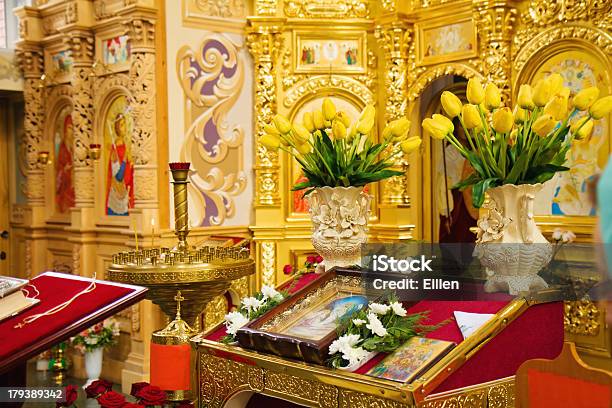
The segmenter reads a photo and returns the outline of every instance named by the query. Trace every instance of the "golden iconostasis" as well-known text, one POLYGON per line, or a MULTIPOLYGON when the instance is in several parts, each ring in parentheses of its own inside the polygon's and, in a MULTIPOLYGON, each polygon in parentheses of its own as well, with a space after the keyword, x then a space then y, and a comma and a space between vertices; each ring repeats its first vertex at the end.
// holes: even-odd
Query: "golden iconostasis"
MULTIPOLYGON (((295 163, 257 143, 263 127, 277 112, 298 121, 327 95, 353 119, 367 103, 377 104, 382 123, 406 115, 412 120, 411 134, 421 135, 421 120, 439 110, 439 94, 449 89, 461 96, 469 77, 496 83, 508 105, 517 94, 516 84, 528 82, 558 71, 571 89, 598 86, 602 96, 610 94, 611 4, 532 1, 516 2, 459 1, 339 0, 170 1, 154 0, 39 0, 32 6, 18 9, 21 39, 16 48, 23 74, 25 133, 13 143, 19 155, 11 160, 11 226, 14 237, 10 253, 11 266, 21 276, 31 276, 49 268, 82 275, 103 274, 112 254, 131 246, 171 241, 171 201, 166 168, 169 161, 190 161, 193 169, 189 193, 192 241, 219 234, 253 238, 257 277, 237 283, 233 289, 238 296, 264 284, 278 285, 289 278, 282 272, 285 264, 299 265, 312 250, 307 203, 289 187, 303 177, 295 163)), ((409 239, 469 241, 477 213, 463 194, 449 189, 469 169, 451 148, 424 138, 424 150, 394 164, 406 174, 368 189, 374 197, 369 238, 374 241, 409 239)), ((609 119, 598 122, 592 138, 572 152, 570 171, 551 180, 537 201, 537 218, 547 233, 561 224, 573 230, 581 240, 589 240, 595 224, 595 212, 586 196, 589 180, 604 167, 610 152, 609 119)), ((145 303, 122 314, 120 321, 125 337, 112 362, 125 382, 145 376, 146 346, 153 326, 149 316, 160 314, 145 303)), ((603 317, 599 314, 577 325, 600 325, 595 334, 578 331, 574 333, 600 355, 609 355, 610 335, 603 328, 603 317)), ((207 325, 223 316, 230 300, 221 296, 209 307, 207 325)))

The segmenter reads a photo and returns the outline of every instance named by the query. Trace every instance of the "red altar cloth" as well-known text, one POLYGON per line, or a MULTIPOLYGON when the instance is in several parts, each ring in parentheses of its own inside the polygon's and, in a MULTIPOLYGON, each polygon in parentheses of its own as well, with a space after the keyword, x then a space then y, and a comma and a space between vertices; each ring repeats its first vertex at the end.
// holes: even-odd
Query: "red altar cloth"
MULTIPOLYGON (((554 302, 532 306, 485 345, 440 385, 435 389, 434 393, 446 391, 477 384, 514 375, 519 366, 528 359, 540 358, 553 359, 561 352, 564 337, 563 324, 563 302, 554 302)), ((428 310, 430 314, 426 324, 436 324, 453 317, 453 311, 460 311, 478 313, 496 313, 511 301, 512 297, 501 294, 485 295, 492 300, 480 301, 421 301, 408 308, 409 314, 428 310)), ((431 338, 452 341, 458 344, 464 341, 458 325, 454 321, 425 336, 431 338)), ((302 276, 300 280, 289 292, 295 292, 322 275, 310 274, 302 276)), ((356 373, 364 374, 386 356, 380 354, 359 369, 356 373)), ((225 326, 221 327, 207 336, 209 340, 217 341, 226 335, 225 326)))
MULTIPOLYGON (((6 320, 0 322, 0 372, 4 372, 16 365, 24 362, 29 358, 97 323, 144 298, 146 288, 96 280, 96 287, 92 292, 81 295, 63 310, 50 316, 44 316, 20 328, 14 327, 26 317, 44 312, 68 300, 91 284, 91 279, 72 275, 52 272, 46 272, 29 281, 38 289, 40 302, 26 311, 6 320)), ((32 297, 32 287, 27 287, 32 297)))

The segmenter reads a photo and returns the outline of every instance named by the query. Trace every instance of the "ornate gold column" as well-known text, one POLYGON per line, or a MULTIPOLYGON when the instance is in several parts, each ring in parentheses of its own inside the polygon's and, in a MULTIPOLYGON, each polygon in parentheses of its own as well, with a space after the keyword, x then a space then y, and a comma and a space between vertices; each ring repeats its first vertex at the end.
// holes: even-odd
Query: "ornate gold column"
MULTIPOLYGON (((280 227, 284 219, 278 215, 281 208, 281 198, 280 193, 283 185, 280 175, 279 153, 269 150, 259 143, 259 138, 264 132, 262 124, 269 123, 277 111, 277 64, 282 44, 282 19, 249 17, 247 32, 247 45, 254 61, 254 129, 255 161, 254 165, 255 175, 255 225, 269 228, 280 227)), ((261 284, 276 285, 276 246, 274 240, 278 238, 274 233, 263 233, 255 228, 254 233, 258 261, 257 268, 258 288, 261 284)), ((267 7, 273 7, 267 3, 267 7)))
POLYGON ((279 21, 271 19, 250 28, 247 37, 247 43, 249 50, 253 57, 255 69, 254 76, 255 95, 254 100, 254 112, 258 112, 254 122, 255 146, 255 179, 256 183, 255 196, 255 205, 265 207, 280 207, 279 156, 277 152, 270 151, 258 142, 260 136, 264 133, 262 125, 269 122, 276 113, 277 109, 276 63, 282 43, 280 28, 276 25, 279 21))
MULTIPOLYGON (((63 29, 64 43, 70 51, 73 61, 70 82, 72 89, 72 94, 73 150, 75 208, 72 212, 72 223, 71 228, 79 234, 73 237, 73 274, 86 274, 95 269, 95 236, 93 232, 95 216, 94 203, 95 188, 94 165, 89 153, 89 146, 93 141, 93 124, 94 112, 92 67, 94 55, 94 37, 91 31, 76 24, 71 24, 68 29, 63 29)), ((80 16, 82 20, 86 20, 86 16, 80 16)), ((77 14, 75 23, 80 19, 77 14)))
MULTIPOLYGON (((385 16, 375 30, 375 35, 384 58, 382 69, 384 84, 384 92, 382 96, 385 102, 384 117, 386 123, 407 115, 408 111, 408 88, 407 90, 409 48, 412 37, 412 26, 401 19, 402 17, 393 13, 385 16)), ((395 169, 403 171, 404 175, 392 178, 382 183, 382 195, 380 217, 381 228, 374 226, 374 230, 382 230, 377 235, 382 239, 404 239, 413 237, 410 231, 414 228, 410 221, 409 167, 407 159, 403 156, 395 158, 395 169), (394 231, 387 226, 395 225, 394 231)))
POLYGON ((482 71, 485 78, 493 81, 501 91, 503 100, 506 105, 510 106, 512 88, 511 83, 511 73, 512 67, 511 46, 512 38, 516 24, 517 13, 514 2, 505 0, 494 1, 482 0, 474 0, 474 19, 477 23, 480 49, 480 57, 482 61, 482 71))
POLYGON ((130 106, 134 123, 134 128, 132 134, 132 153, 135 166, 134 179, 135 208, 157 208, 158 204, 156 118, 156 62, 155 43, 157 12, 154 8, 141 6, 133 6, 123 11, 125 17, 124 24, 127 29, 131 46, 131 62, 129 74, 129 88, 131 95, 130 106))

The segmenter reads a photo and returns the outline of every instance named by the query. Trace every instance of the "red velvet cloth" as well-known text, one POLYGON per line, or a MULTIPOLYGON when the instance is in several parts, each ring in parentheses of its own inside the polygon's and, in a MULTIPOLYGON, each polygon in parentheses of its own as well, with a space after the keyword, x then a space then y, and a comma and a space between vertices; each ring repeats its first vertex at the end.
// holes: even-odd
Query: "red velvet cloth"
MULTIPOLYGON (((73 324, 132 292, 134 289, 107 284, 97 281, 95 290, 89 293, 80 296, 63 310, 50 316, 44 316, 21 328, 13 327, 26 317, 44 312, 68 300, 88 286, 91 281, 73 279, 69 274, 65 278, 56 276, 42 275, 31 280, 31 284, 35 286, 40 293, 38 297, 41 301, 36 305, 12 318, 0 322, 0 361, 19 350, 63 329, 69 329, 73 324)), ((33 291, 31 287, 27 288, 32 296, 33 291)))

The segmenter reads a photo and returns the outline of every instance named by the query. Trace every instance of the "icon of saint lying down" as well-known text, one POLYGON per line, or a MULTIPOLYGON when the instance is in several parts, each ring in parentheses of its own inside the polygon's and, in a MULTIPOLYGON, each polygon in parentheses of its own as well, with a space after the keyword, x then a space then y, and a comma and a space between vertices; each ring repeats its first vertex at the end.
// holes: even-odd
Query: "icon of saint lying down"
POLYGON ((283 334, 311 340, 321 340, 331 332, 335 331, 339 320, 356 310, 359 310, 367 306, 368 302, 366 296, 348 296, 334 299, 302 317, 293 324, 288 327, 283 334))

